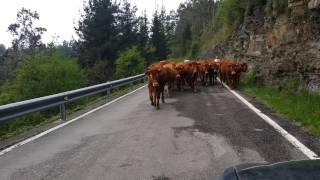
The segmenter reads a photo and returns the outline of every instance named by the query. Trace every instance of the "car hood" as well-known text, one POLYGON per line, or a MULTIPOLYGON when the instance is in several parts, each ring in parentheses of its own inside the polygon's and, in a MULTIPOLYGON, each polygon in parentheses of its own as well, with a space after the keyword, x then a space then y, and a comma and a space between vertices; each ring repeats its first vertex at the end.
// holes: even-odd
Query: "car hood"
POLYGON ((227 169, 224 174, 221 180, 320 180, 320 160, 304 160, 302 161, 290 161, 278 163, 270 164, 249 164, 241 165, 227 169))

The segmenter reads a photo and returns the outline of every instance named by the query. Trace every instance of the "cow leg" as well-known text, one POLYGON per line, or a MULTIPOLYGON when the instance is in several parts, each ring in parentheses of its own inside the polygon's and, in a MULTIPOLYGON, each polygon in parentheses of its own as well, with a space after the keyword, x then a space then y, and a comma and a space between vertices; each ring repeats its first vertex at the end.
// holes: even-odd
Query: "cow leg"
POLYGON ((159 109, 160 109, 160 95, 161 95, 160 91, 157 91, 156 96, 156 108, 159 109))
POLYGON ((152 106, 155 106, 154 100, 154 96, 152 92, 149 94, 149 96, 151 103, 152 106))
POLYGON ((164 90, 161 94, 162 103, 165 103, 164 90))
POLYGON ((177 87, 178 91, 181 91, 181 80, 179 79, 175 82, 177 83, 177 87))
POLYGON ((186 82, 185 83, 185 79, 181 79, 181 88, 183 92, 184 90, 184 86, 186 82))
POLYGON ((192 89, 193 93, 196 93, 197 92, 196 87, 196 80, 195 78, 192 82, 192 89))
POLYGON ((155 106, 155 102, 154 99, 155 95, 153 89, 152 90, 149 86, 149 98, 152 106, 155 106))
POLYGON ((203 75, 200 75, 200 78, 202 86, 205 86, 204 78, 203 75))

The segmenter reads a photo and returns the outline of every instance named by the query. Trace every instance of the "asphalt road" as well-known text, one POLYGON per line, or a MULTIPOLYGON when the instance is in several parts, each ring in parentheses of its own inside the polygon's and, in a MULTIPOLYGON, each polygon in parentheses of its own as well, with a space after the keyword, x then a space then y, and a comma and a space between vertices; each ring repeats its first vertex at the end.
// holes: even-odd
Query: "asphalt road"
POLYGON ((302 153, 297 150, 286 140, 243 104, 227 90, 221 87, 211 87, 207 89, 201 89, 199 93, 193 95, 190 91, 173 93, 172 98, 167 99, 166 105, 161 104, 161 111, 150 106, 146 88, 60 129, 14 150, 0 157, 0 179, 35 180, 39 179, 92 180, 100 179, 105 180, 138 180, 142 179, 163 180, 183 179, 188 180, 218 179, 226 168, 243 163, 254 163, 275 162, 288 160, 307 159, 302 153))

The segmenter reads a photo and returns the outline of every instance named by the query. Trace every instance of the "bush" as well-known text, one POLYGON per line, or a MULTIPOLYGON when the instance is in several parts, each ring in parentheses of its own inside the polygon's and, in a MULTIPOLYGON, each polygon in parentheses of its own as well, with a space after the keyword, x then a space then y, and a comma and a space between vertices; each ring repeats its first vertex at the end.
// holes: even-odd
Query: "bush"
POLYGON ((62 55, 55 52, 48 52, 48 53, 32 56, 26 57, 14 73, 16 78, 15 80, 5 83, 1 90, 1 104, 10 103, 14 101, 19 101, 54 94, 62 92, 79 88, 86 84, 86 77, 84 71, 80 69, 75 59, 65 59, 62 55))
POLYGON ((225 41, 227 38, 231 36, 237 27, 242 21, 244 15, 240 6, 241 4, 237 1, 239 0, 220 0, 215 14, 211 23, 202 35, 200 43, 204 45, 199 49, 205 49, 209 48, 214 47, 220 43, 225 41))
POLYGON ((141 55, 137 47, 135 46, 127 50, 120 54, 119 58, 116 61, 116 77, 119 78, 127 77, 139 74, 144 72, 146 67, 146 61, 141 55))

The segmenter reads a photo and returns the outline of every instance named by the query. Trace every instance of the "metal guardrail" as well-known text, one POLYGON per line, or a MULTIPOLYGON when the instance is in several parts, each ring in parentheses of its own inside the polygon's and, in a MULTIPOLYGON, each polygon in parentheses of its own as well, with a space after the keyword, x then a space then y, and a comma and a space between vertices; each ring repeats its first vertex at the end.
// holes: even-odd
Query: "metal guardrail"
POLYGON ((75 101, 82 98, 94 95, 99 93, 106 92, 110 95, 111 89, 119 87, 139 81, 146 79, 144 74, 134 76, 114 81, 88 87, 56 94, 24 101, 19 102, 0 106, 0 121, 4 121, 16 118, 24 115, 54 107, 60 106, 60 117, 62 120, 66 120, 66 111, 65 104, 71 102, 75 101))

